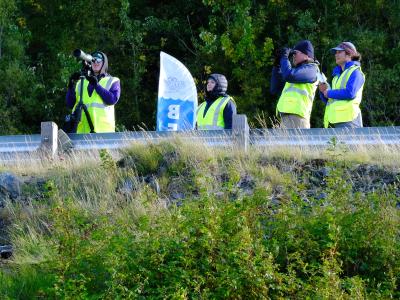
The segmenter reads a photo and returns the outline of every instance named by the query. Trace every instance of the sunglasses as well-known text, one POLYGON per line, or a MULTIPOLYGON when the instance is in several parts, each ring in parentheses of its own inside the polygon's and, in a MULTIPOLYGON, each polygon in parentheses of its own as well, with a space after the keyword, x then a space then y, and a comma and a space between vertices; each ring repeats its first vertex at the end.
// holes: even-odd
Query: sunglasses
POLYGON ((98 63, 100 63, 104 60, 101 58, 95 57, 93 60, 93 62, 98 63))

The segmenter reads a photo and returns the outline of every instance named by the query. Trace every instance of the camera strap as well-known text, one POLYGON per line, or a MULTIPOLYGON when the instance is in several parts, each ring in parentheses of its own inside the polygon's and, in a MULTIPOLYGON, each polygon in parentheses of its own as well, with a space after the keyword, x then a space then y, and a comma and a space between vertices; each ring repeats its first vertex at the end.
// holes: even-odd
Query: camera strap
MULTIPOLYGON (((90 128, 90 133, 95 133, 94 128, 94 126, 86 104, 83 103, 83 87, 84 77, 81 75, 79 85, 79 94, 80 92, 79 102, 74 112, 75 114, 75 111, 80 110, 81 112, 82 108, 84 112, 88 123, 90 128)), ((82 118, 79 118, 78 122, 82 121, 80 119, 82 118)), ((81 71, 81 74, 82 74, 83 71, 81 71)), ((84 70, 84 66, 83 69, 81 70, 84 70)))
POLYGON ((94 127, 91 117, 89 113, 86 105, 82 103, 82 107, 85 113, 86 118, 88 122, 90 129, 90 133, 95 133, 94 128, 94 127))

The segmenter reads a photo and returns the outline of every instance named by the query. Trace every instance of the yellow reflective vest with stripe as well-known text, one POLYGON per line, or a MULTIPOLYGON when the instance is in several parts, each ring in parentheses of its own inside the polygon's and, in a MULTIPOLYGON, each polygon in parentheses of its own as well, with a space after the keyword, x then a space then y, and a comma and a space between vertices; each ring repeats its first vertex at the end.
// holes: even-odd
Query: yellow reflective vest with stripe
MULTIPOLYGON (((357 93, 355 98, 346 100, 342 99, 339 100, 335 99, 329 98, 325 109, 324 122, 324 127, 327 128, 329 124, 333 124, 345 122, 349 122, 353 120, 358 116, 361 111, 359 107, 362 99, 363 84, 357 93)), ((345 89, 348 81, 351 75, 355 70, 359 69, 364 78, 365 76, 361 70, 360 66, 353 65, 347 69, 340 74, 340 76, 335 76, 332 81, 332 89, 345 89)))
MULTIPOLYGON (((295 114, 300 116, 306 119, 310 119, 311 112, 314 98, 318 83, 317 81, 313 83, 292 83, 286 82, 276 108, 277 112, 284 113, 295 114)), ((319 72, 317 64, 314 64, 317 69, 317 72, 319 72)))
POLYGON ((214 101, 208 109, 204 117, 204 112, 206 105, 206 101, 200 104, 197 110, 197 128, 201 130, 219 130, 224 129, 225 125, 223 114, 224 109, 231 98, 230 96, 220 97, 214 101))
MULTIPOLYGON (((82 99, 83 103, 87 108, 92 122, 94 127, 94 132, 98 133, 107 132, 115 132, 115 118, 114 105, 106 105, 96 91, 94 90, 91 96, 89 96, 88 91, 88 86, 89 82, 85 79, 83 82, 83 94, 82 99)), ((81 120, 77 128, 77 133, 90 133, 90 127, 86 115, 82 109, 82 115, 81 120)), ((119 81, 117 77, 106 76, 106 77, 101 78, 98 84, 107 90, 109 90, 114 82, 119 81)), ((76 86, 75 92, 77 100, 73 109, 74 111, 79 102, 80 84, 81 84, 80 80, 76 86)))

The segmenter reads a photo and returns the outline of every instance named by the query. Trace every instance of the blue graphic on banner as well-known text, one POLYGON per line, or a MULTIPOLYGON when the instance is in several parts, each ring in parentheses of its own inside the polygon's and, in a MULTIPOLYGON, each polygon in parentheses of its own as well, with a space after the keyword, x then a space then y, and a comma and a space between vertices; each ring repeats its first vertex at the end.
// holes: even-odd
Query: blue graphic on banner
POLYGON ((158 106, 157 131, 170 131, 185 130, 189 130, 193 129, 193 124, 195 120, 195 102, 172 99, 159 98, 158 102, 158 106))
POLYGON ((160 52, 160 70, 158 94, 157 119, 157 131, 172 131, 191 130, 195 128, 196 119, 195 113, 197 109, 197 92, 194 80, 188 69, 177 59, 163 52, 160 52))

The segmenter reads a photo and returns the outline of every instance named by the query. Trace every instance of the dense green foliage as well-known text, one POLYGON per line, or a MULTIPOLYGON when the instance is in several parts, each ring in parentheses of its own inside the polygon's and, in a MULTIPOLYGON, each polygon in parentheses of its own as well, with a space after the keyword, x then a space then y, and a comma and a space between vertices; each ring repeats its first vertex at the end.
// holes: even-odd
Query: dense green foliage
MULTIPOLYGON (((394 299, 400 297, 400 214, 396 182, 364 193, 357 192, 359 183, 350 179, 355 167, 352 163, 321 160, 317 163, 326 173, 318 183, 325 195, 309 195, 310 183, 316 180, 306 162, 300 163, 292 158, 282 159, 268 157, 261 153, 246 156, 232 153, 211 153, 207 149, 187 147, 179 144, 137 146, 126 152, 125 157, 117 162, 106 152, 101 152, 101 161, 93 165, 82 165, 72 168, 58 167, 45 173, 46 183, 39 188, 24 189, 31 196, 25 205, 9 204, 7 209, 12 217, 11 239, 16 251, 13 261, 4 265, 0 272, 0 298, 7 299, 57 298, 64 299, 394 299), (158 182, 159 191, 153 185, 158 182), (298 171, 288 173, 289 169, 298 171)), ((367 175, 365 179, 371 185, 372 178, 367 175)))
MULTIPOLYGON (((0 2, 0 71, 2 78, 0 85, 0 108, 3 113, 0 134, 38 132, 41 121, 53 120, 61 125, 66 111, 64 100, 68 75, 80 68, 71 56, 73 49, 80 48, 86 51, 101 49, 109 55, 111 74, 120 77, 122 85, 122 95, 116 109, 118 128, 131 130, 137 126, 145 126, 150 129, 154 129, 158 80, 159 51, 165 51, 185 63, 195 78, 198 85, 198 90, 202 91, 205 78, 211 72, 225 73, 229 81, 229 93, 235 97, 239 113, 245 113, 253 122, 261 113, 269 125, 275 111, 276 99, 268 94, 273 50, 284 45, 292 46, 300 39, 310 39, 315 45, 317 58, 328 75, 334 66, 334 61, 328 50, 342 40, 352 40, 363 56, 363 69, 367 77, 362 108, 365 124, 371 126, 399 124, 397 86, 400 79, 400 43, 398 33, 400 29, 400 7, 397 1, 297 1, 258 1, 242 0, 238 1, 210 0, 134 1, 130 0, 108 1, 80 1, 10 0, 0 2)), ((312 126, 322 127, 323 104, 317 99, 312 116, 312 126)))

